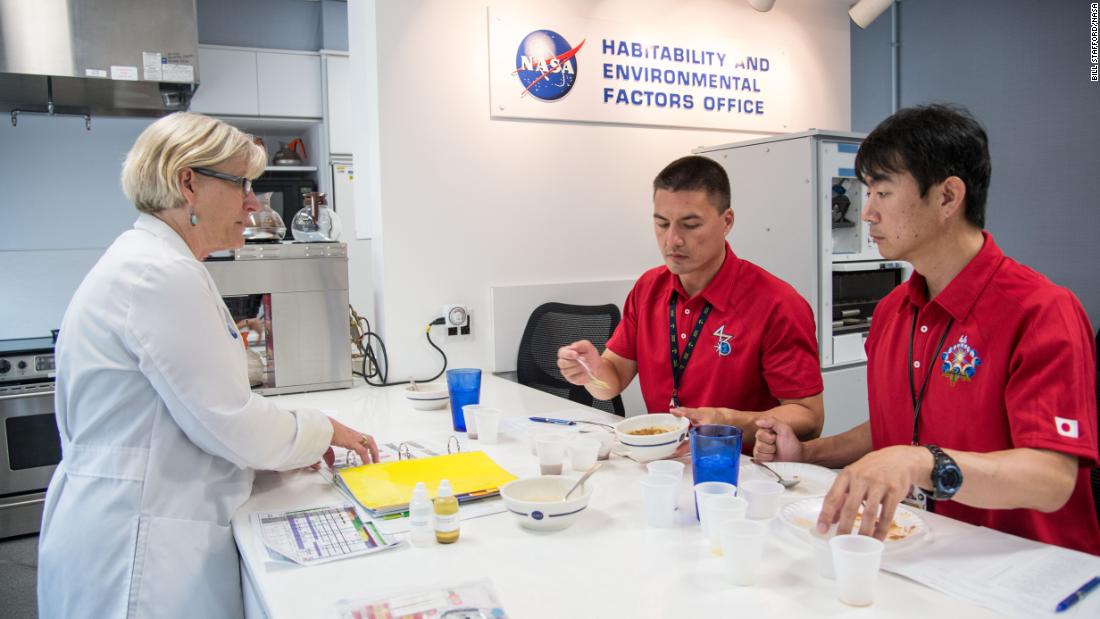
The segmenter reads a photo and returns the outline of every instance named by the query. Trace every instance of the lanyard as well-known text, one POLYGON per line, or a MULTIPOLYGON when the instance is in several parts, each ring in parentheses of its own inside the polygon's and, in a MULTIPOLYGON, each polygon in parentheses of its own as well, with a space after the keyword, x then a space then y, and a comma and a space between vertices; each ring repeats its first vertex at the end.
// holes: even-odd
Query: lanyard
POLYGON ((949 320, 941 335, 930 363, 926 368, 927 371, 918 395, 915 388, 913 374, 914 352, 914 342, 918 319, 918 309, 914 307, 909 343, 908 366, 908 375, 911 398, 914 414, 912 445, 919 445, 919 420, 925 391, 932 373, 935 360, 939 357, 947 335, 953 324, 954 318, 949 320))
POLYGON ((684 371, 688 363, 704 324, 712 308, 710 303, 706 304, 700 314, 685 345, 683 356, 680 356, 677 338, 677 315, 676 311, 677 295, 674 291, 670 301, 670 344, 673 381, 674 385, 669 408, 678 408, 680 404, 678 393, 684 371))

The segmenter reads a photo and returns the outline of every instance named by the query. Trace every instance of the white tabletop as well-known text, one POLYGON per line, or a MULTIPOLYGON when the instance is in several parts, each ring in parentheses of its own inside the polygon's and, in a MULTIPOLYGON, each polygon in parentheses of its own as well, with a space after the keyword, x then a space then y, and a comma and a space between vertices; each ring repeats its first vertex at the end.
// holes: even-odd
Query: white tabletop
MULTIPOLYGON (((589 507, 572 527, 560 532, 536 533, 520 528, 513 514, 503 513, 462 521, 460 541, 454 545, 408 546, 368 556, 305 568, 267 562, 260 539, 247 520, 251 512, 313 507, 344 502, 343 497, 316 472, 259 473, 251 499, 237 512, 232 523, 241 553, 249 614, 288 618, 330 616, 338 600, 371 597, 422 586, 445 585, 489 578, 509 616, 527 619, 571 617, 694 617, 728 615, 740 608, 755 617, 826 616, 991 617, 993 612, 884 572, 880 575, 875 605, 857 610, 838 601, 834 581, 819 578, 811 549, 781 531, 783 525, 774 521, 756 586, 736 587, 724 580, 722 559, 709 553, 698 525, 691 519, 690 466, 686 472, 680 500, 682 523, 674 529, 651 529, 642 522, 639 480, 646 473, 643 465, 616 455, 590 480, 596 487, 589 507)), ((453 434, 449 410, 414 411, 399 388, 358 388, 278 397, 279 404, 289 408, 299 405, 331 410, 336 418, 383 441, 419 439, 443 443, 453 434)), ((484 374, 481 403, 502 409, 506 418, 523 419, 532 415, 552 416, 579 407, 572 402, 484 374)), ((499 444, 478 446, 505 468, 520 477, 538 475, 538 465, 523 439, 503 435, 499 444)), ((971 525, 930 514, 922 515, 934 533, 955 533, 971 525)))

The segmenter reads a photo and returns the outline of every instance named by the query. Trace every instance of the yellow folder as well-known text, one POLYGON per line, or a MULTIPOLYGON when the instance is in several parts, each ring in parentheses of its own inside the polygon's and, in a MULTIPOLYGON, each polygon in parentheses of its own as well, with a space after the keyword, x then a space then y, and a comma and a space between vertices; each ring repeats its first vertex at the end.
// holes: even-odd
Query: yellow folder
POLYGON ((339 470, 337 477, 339 482, 361 505, 377 515, 401 511, 407 508, 417 482, 425 482, 430 496, 434 497, 440 481, 447 478, 451 484, 455 495, 461 502, 497 495, 500 487, 517 478, 501 467, 481 450, 454 454, 365 465, 339 470))

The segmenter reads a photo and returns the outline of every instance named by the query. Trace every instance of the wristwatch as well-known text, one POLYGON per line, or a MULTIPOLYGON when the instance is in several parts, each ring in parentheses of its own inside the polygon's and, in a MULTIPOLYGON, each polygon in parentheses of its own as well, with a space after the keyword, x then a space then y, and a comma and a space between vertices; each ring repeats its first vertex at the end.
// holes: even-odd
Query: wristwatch
POLYGON ((963 475, 960 468, 954 460, 936 445, 929 444, 925 446, 933 454, 934 462, 931 474, 931 479, 933 483, 932 498, 939 501, 951 499, 959 490, 963 482, 963 475))

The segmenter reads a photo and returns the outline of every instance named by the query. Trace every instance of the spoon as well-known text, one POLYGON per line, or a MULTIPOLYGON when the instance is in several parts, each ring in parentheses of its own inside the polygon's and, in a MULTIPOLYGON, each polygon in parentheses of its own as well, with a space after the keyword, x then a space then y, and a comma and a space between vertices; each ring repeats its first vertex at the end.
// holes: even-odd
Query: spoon
POLYGON ((578 480, 563 497, 563 501, 567 500, 572 493, 579 487, 594 473, 601 467, 601 463, 597 463, 582 476, 578 480))
POLYGON ((589 367, 582 357, 578 356, 577 361, 586 372, 590 378, 590 383, 594 385, 595 387, 603 389, 610 389, 607 383, 597 377, 589 367))
POLYGON ((754 458, 753 457, 750 461, 766 470, 776 477, 779 483, 786 489, 792 488, 800 483, 801 479, 785 479, 777 472, 763 463, 754 458))

